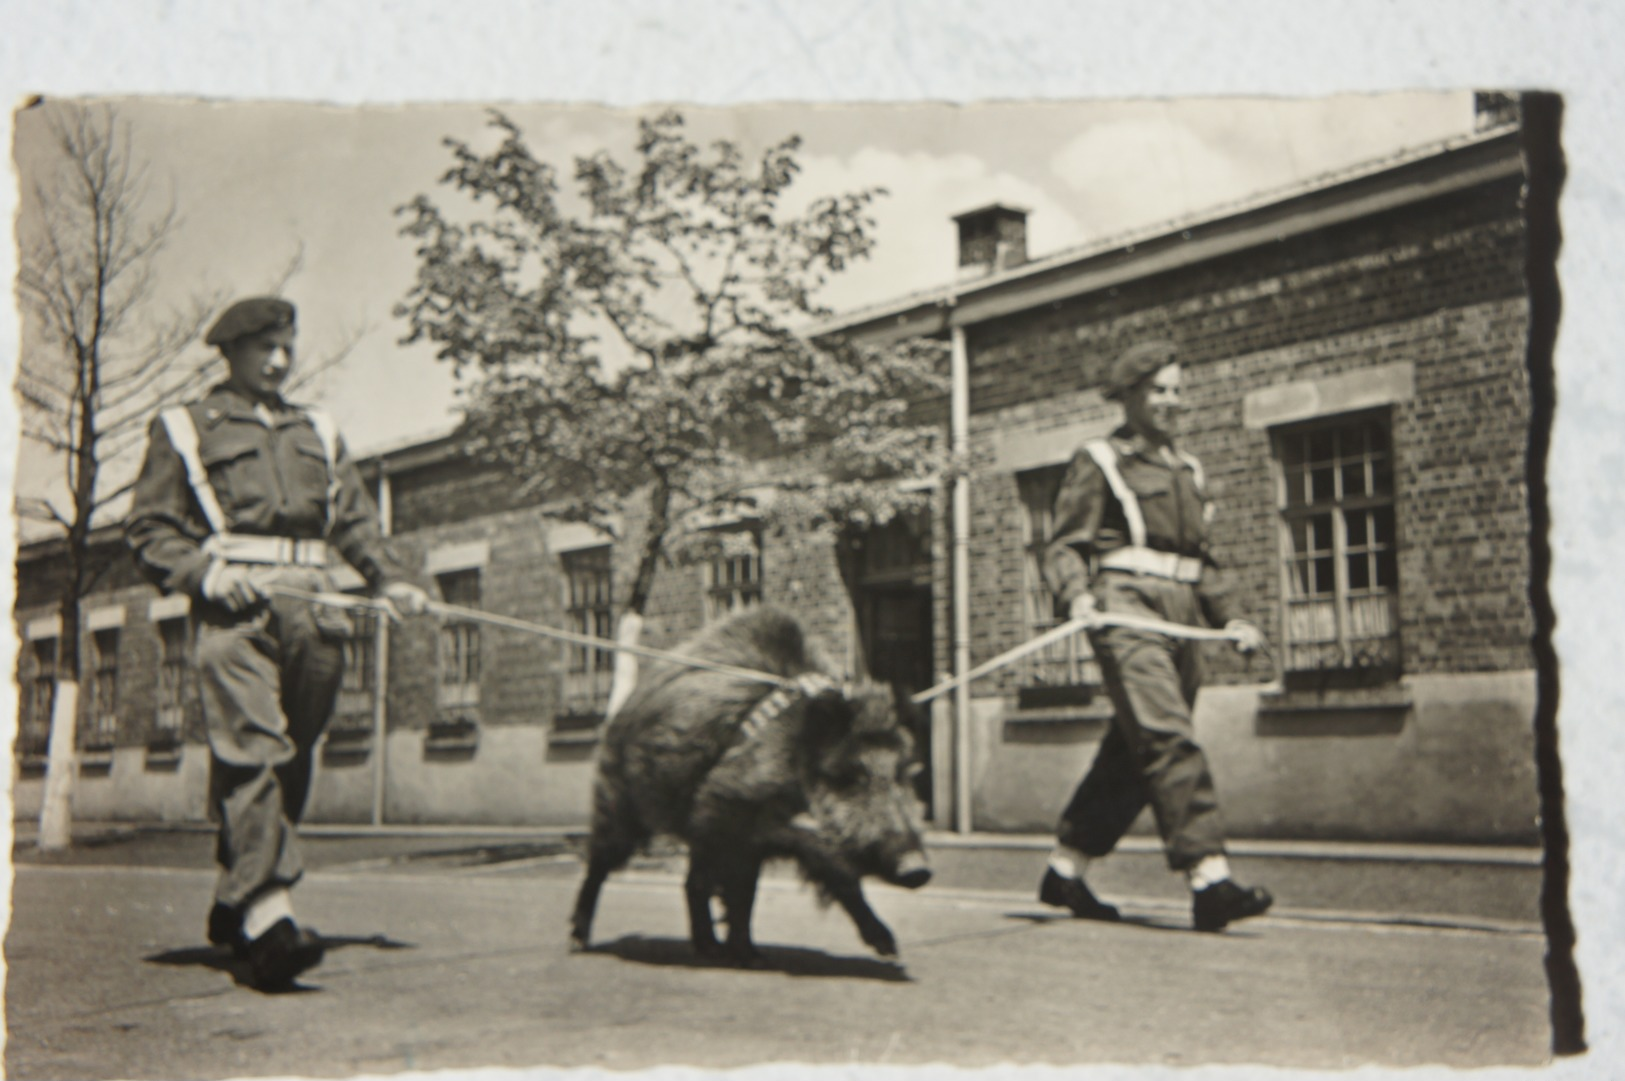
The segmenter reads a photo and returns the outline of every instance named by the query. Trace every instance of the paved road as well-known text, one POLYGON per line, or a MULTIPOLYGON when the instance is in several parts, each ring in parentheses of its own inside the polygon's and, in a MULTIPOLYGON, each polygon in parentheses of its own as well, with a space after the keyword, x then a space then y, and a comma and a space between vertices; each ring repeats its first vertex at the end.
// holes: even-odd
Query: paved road
POLYGON ((230 965, 201 944, 211 873, 193 858, 142 867, 88 858, 17 866, 8 956, 6 1075, 18 1078, 329 1076, 500 1065, 635 1068, 675 1062, 719 1069, 768 1062, 992 1065, 996 1063, 1263 1064, 1304 1067, 1531 1064, 1546 1061, 1548 1034, 1541 937, 1522 923, 1411 926, 1291 909, 1220 936, 1194 934, 1183 905, 1147 897, 1125 907, 1132 922, 1114 926, 1058 919, 1022 893, 929 887, 915 894, 874 886, 869 895, 903 944, 900 964, 869 955, 840 911, 824 911, 790 878, 765 882, 754 926, 771 968, 746 972, 699 963, 688 948, 678 879, 654 865, 613 878, 601 903, 594 953, 567 950, 564 925, 579 871, 573 855, 543 851, 504 863, 421 851, 412 859, 363 847, 329 851, 298 892, 302 914, 336 944, 302 992, 267 997, 239 984, 230 965))

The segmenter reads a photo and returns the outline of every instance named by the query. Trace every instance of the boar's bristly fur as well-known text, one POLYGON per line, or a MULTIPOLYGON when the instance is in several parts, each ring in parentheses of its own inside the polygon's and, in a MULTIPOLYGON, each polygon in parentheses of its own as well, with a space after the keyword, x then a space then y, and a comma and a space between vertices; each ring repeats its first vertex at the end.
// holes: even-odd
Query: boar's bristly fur
POLYGON ((770 858, 791 858, 824 899, 843 905, 866 942, 883 955, 895 955, 895 939, 862 897, 861 878, 871 875, 914 889, 930 878, 922 848, 919 808, 909 783, 914 746, 889 692, 871 683, 842 691, 810 649, 799 623, 782 612, 759 608, 721 622, 680 647, 678 652, 797 680, 796 690, 666 662, 651 666, 605 733, 595 786, 587 871, 574 912, 571 936, 578 947, 586 947, 602 881, 654 835, 674 835, 689 843, 689 871, 685 885, 693 944, 703 955, 720 953, 709 904, 720 896, 728 920, 727 956, 740 964, 755 960, 749 922, 761 865, 770 858))

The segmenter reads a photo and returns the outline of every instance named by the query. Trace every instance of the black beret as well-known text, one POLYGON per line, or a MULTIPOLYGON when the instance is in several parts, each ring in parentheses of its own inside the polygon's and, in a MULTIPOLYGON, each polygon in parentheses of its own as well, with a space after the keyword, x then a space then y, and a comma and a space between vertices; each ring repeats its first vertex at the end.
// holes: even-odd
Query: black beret
POLYGON ((1177 359, 1177 350, 1171 342, 1159 340, 1141 343, 1127 350, 1110 364, 1102 390, 1105 397, 1109 400, 1121 399, 1141 382, 1177 359))
POLYGON ((221 347, 248 335, 294 326, 296 309, 293 304, 279 297, 254 297, 237 301, 229 306, 218 318, 207 333, 204 344, 221 347))

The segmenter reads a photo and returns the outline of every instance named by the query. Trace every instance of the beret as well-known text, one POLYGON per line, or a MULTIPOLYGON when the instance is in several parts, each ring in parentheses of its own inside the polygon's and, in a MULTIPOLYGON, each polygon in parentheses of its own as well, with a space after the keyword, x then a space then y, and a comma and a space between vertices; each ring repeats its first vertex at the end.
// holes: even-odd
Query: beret
POLYGON ((212 346, 225 345, 245 336, 293 326, 295 321, 295 308, 293 304, 278 297, 254 297, 237 301, 229 306, 214 323, 205 336, 205 344, 212 346))
POLYGON ((1120 399, 1141 382, 1177 359, 1177 349, 1171 342, 1159 340, 1141 343, 1132 347, 1119 356, 1109 365, 1102 390, 1108 400, 1120 399))

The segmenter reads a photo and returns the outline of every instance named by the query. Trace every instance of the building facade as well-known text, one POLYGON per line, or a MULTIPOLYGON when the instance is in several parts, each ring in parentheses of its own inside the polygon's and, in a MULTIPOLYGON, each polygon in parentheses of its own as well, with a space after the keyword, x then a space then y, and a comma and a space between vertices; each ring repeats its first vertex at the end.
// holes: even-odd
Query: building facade
MULTIPOLYGON (((1246 664, 1218 646, 1196 711, 1233 835, 1244 837, 1523 843, 1536 841, 1527 446, 1530 417, 1522 162, 1517 129, 1498 128, 1129 237, 1029 260, 1022 211, 1000 205, 958 215, 961 266, 948 286, 845 315, 821 330, 877 339, 925 334, 950 342, 958 387, 940 411, 968 458, 969 473, 936 493, 932 513, 831 542, 777 534, 754 521, 721 522, 717 553, 661 570, 644 641, 668 646, 721 613, 764 601, 796 611, 835 665, 916 690, 1010 648, 1063 619, 1036 573, 1056 482, 1080 443, 1115 428, 1120 414, 1097 390, 1106 364, 1127 346, 1154 336, 1179 344, 1189 411, 1181 444, 1201 459, 1220 511, 1212 529, 1217 559, 1233 573, 1244 612, 1267 631, 1276 662, 1246 664)), ((608 679, 608 653, 456 621, 357 628, 339 714, 321 750, 311 818, 333 822, 583 825, 608 679)), ((377 454, 364 464, 402 559, 451 602, 604 636, 629 587, 640 525, 634 517, 612 538, 553 518, 502 474, 461 458, 451 436, 377 454)), ((929 769, 921 786, 937 825, 981 830, 1047 831, 1110 721, 1086 641, 1078 638, 1004 669, 916 719, 929 769)), ((93 659, 74 812, 82 818, 203 818, 206 762, 186 657, 186 605, 157 595, 122 566, 87 605, 87 655, 93 659)), ((49 544, 19 553, 20 725, 16 811, 34 812, 53 647, 49 544)))

